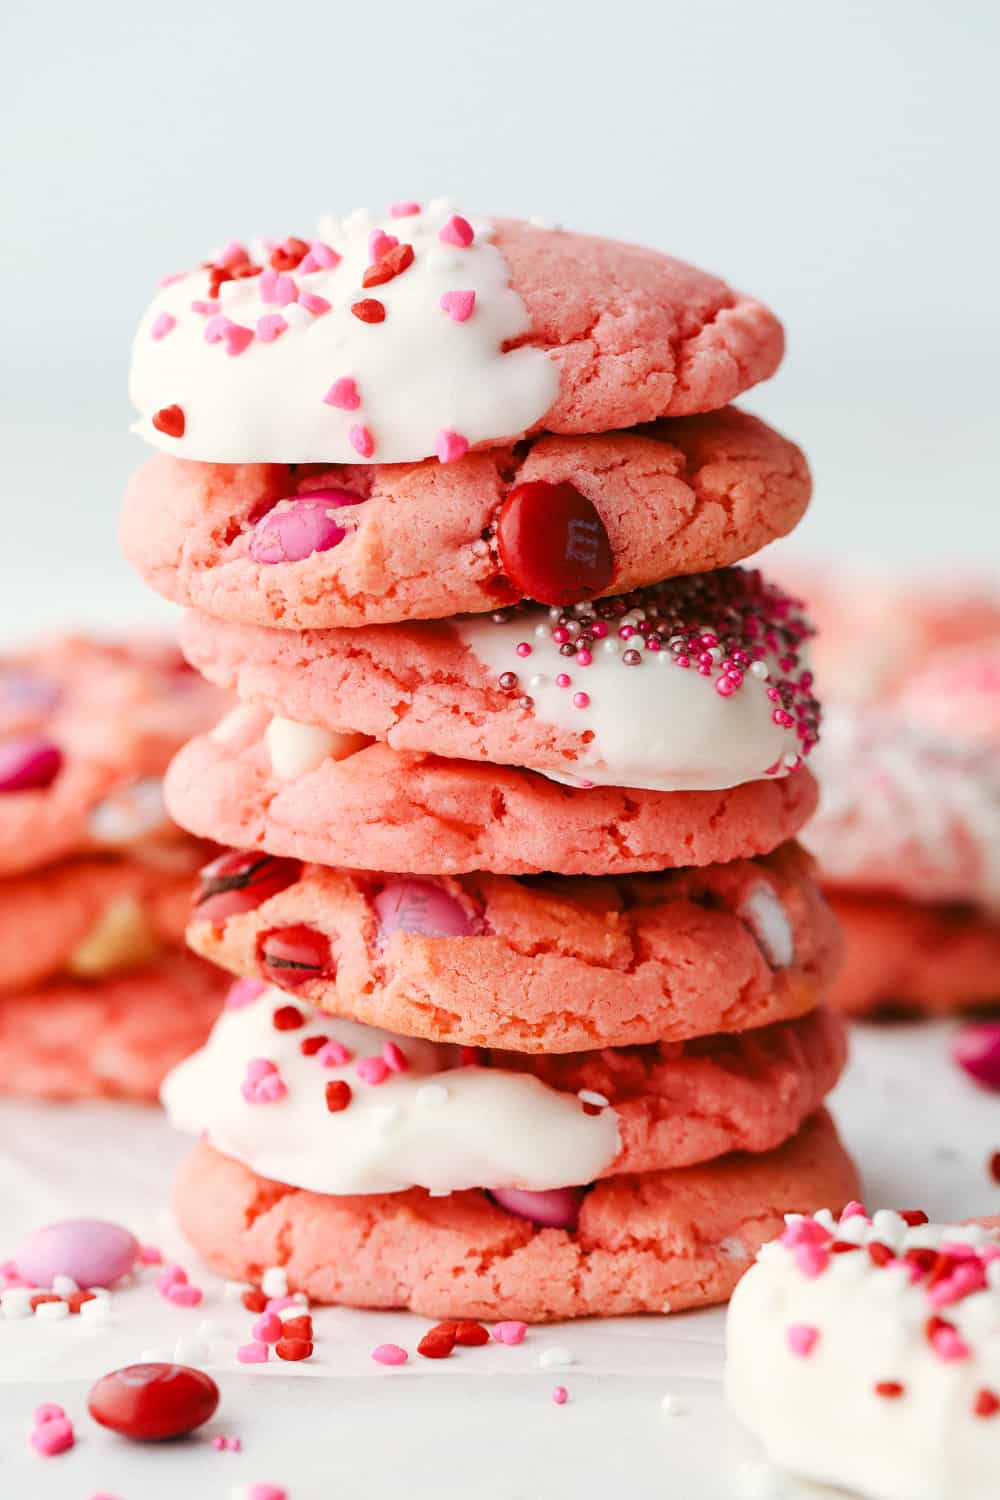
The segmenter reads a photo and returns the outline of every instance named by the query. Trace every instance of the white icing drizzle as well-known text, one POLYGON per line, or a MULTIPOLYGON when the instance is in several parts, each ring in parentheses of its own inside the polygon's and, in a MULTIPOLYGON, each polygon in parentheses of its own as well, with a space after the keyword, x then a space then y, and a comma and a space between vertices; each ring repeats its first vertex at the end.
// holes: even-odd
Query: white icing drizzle
POLYGON ((913 873, 914 895, 931 899, 975 900, 990 909, 1000 909, 1000 761, 992 748, 933 735, 891 714, 870 710, 854 711, 840 704, 825 717, 823 741, 815 753, 814 763, 821 787, 820 809, 803 834, 803 842, 819 859, 827 876, 840 882, 865 884, 873 867, 892 874, 892 887, 906 892, 915 859, 920 867, 913 873), (935 872, 936 891, 927 893, 928 872, 935 872))
POLYGON ((740 691, 727 698, 717 693, 713 680, 677 666, 669 651, 643 653, 642 665, 631 667, 623 663, 624 651, 636 648, 637 640, 621 641, 616 630, 632 618, 625 614, 606 639, 596 643, 591 663, 583 668, 562 655, 550 632, 550 612, 538 605, 500 623, 487 616, 464 616, 453 622, 461 638, 494 679, 509 671, 517 671, 522 691, 533 699, 533 716, 577 736, 589 731, 594 737, 572 763, 572 773, 534 764, 527 767, 568 785, 607 785, 665 791, 726 789, 750 781, 788 774, 789 763, 798 764, 796 738, 773 720, 774 705, 767 695, 768 675, 782 676, 774 652, 761 659, 762 671, 748 673, 740 691), (525 641, 532 647, 531 656, 519 658, 515 647, 525 641), (573 701, 581 691, 590 701, 582 708, 573 701), (572 678, 569 687, 556 683, 562 673, 572 678))
MULTIPOLYGON (((831 1254, 820 1275, 805 1273, 788 1247, 776 1241, 766 1246, 735 1291, 728 1314, 726 1396, 735 1413, 763 1444, 770 1462, 799 1476, 880 1500, 995 1500, 1000 1449, 1000 1415, 976 1415, 976 1399, 984 1389, 1000 1396, 1000 1259, 987 1266, 985 1288, 935 1309, 929 1298, 927 1280, 913 1282, 908 1265, 877 1267, 866 1252, 831 1254), (967 1351, 950 1359, 935 1351, 928 1335, 928 1319, 936 1310, 954 1329, 967 1351), (790 1329, 804 1331, 814 1340, 806 1353, 796 1352, 790 1329), (898 1382, 904 1389, 895 1397, 880 1396, 874 1388, 882 1382, 898 1382)), ((900 1256, 908 1249, 947 1245, 1000 1246, 1000 1235, 979 1226, 925 1225, 909 1228, 898 1214, 882 1211, 870 1222, 857 1214, 838 1225, 825 1211, 815 1218, 840 1240, 863 1245, 878 1241, 900 1256)))
POLYGON ((401 1191, 415 1185, 442 1193, 474 1187, 515 1187, 535 1191, 589 1183, 608 1167, 619 1151, 618 1115, 610 1108, 588 1115, 576 1095, 561 1093, 532 1076, 492 1068, 460 1066, 457 1049, 329 1016, 278 990, 270 988, 248 1005, 224 1011, 204 1048, 175 1068, 163 1084, 162 1101, 174 1126, 193 1133, 205 1132, 211 1144, 263 1176, 325 1194, 366 1194, 401 1191), (248 1102, 240 1092, 249 1060, 264 1058, 274 1063, 288 1092, 275 1102, 248 1102), (381 1057, 388 1042, 397 1046, 409 1065, 377 1086, 364 1082, 355 1069, 359 1058, 381 1057), (355 1056, 342 1066, 325 1066, 319 1055, 303 1056, 301 1041, 318 1034, 340 1043, 355 1056), (343 1079, 353 1092, 349 1105, 335 1114, 327 1110, 325 1084, 343 1079), (304 1027, 277 1031, 271 1019, 276 1008, 292 1004, 307 1018, 304 1027))
MULTIPOLYGON (((378 463, 418 460, 438 453, 442 433, 456 434, 471 446, 517 437, 540 421, 558 395, 559 369, 545 352, 528 346, 503 353, 505 345, 531 330, 527 308, 509 284, 509 265, 493 241, 490 221, 473 218, 474 240, 465 247, 441 242, 439 235, 454 213, 450 201, 437 198, 418 214, 395 218, 358 212, 342 220, 326 217, 318 239, 341 257, 337 266, 287 273, 299 296, 322 298, 330 310, 310 312, 301 300, 282 304, 262 299, 269 286, 258 275, 224 282, 218 292, 219 314, 255 336, 240 353, 228 353, 225 339, 206 340, 207 315, 191 308, 210 299, 210 272, 202 268, 162 285, 140 323, 133 347, 129 394, 141 417, 133 429, 153 445, 174 456, 221 462, 359 462, 359 455, 378 463), (391 281, 365 289, 361 278, 371 262, 370 237, 378 230, 414 247, 413 263, 391 281), (175 405, 184 410, 183 435, 170 437, 152 425, 155 412, 175 405), (473 311, 462 320, 448 315, 440 300, 453 292, 475 292, 473 311), (354 381, 359 404, 340 407, 323 400, 337 381, 354 381), (361 321, 350 308, 365 299, 377 299, 387 311, 381 324, 361 321), (287 325, 276 337, 261 338, 258 319, 278 317, 287 325), (363 455, 351 431, 363 428, 371 435, 372 451, 363 455)), ((261 247, 254 262, 268 267, 268 249, 261 247)))

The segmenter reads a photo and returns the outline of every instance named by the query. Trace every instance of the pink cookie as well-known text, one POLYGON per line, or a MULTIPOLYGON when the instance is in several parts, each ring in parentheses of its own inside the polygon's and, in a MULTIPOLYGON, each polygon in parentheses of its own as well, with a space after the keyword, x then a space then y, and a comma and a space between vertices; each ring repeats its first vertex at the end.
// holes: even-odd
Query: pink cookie
POLYGON ((993 638, 982 642, 941 648, 929 654, 922 665, 903 682, 894 702, 895 710, 909 722, 939 736, 981 742, 1000 748, 1000 622, 993 638))
POLYGON ((562 610, 523 605, 491 615, 353 629, 291 632, 228 624, 192 612, 183 623, 183 647, 197 668, 244 699, 265 704, 281 720, 268 735, 275 769, 287 777, 310 769, 330 750, 314 735, 315 726, 373 736, 397 749, 524 767, 575 783, 676 790, 728 787, 797 767, 816 742, 820 717, 807 656, 812 627, 795 603, 753 569, 733 568, 667 580, 650 588, 562 610))
POLYGON ((207 847, 179 837, 160 851, 162 859, 154 863, 132 856, 100 858, 84 856, 0 882, 0 994, 24 990, 59 974, 95 980, 152 962, 164 948, 182 946, 195 873, 208 855, 207 847))
POLYGON ((305 466, 208 464, 157 456, 136 471, 125 498, 123 549, 147 582, 164 595, 220 618, 286 628, 345 626, 489 611, 527 595, 557 602, 622 591, 676 574, 715 569, 748 555, 795 525, 809 501, 810 477, 800 450, 756 419, 735 409, 631 432, 592 437, 540 437, 521 447, 474 453, 452 464, 305 466))
POLYGON ((291 238, 250 249, 234 244, 190 273, 166 277, 142 320, 133 346, 130 391, 140 413, 139 432, 152 443, 183 458, 228 462, 352 461, 357 453, 390 464, 436 456, 448 464, 472 447, 491 446, 537 431, 589 434, 718 408, 776 370, 784 348, 780 324, 766 309, 711 276, 653 250, 520 222, 467 219, 437 199, 403 221, 359 215, 322 224, 318 241, 291 238))
POLYGON ((677 1040, 722 1031, 740 1031, 801 1014, 821 1002, 840 958, 837 933, 810 877, 810 863, 793 844, 763 858, 640 877, 541 878, 528 881, 481 874, 431 881, 405 881, 247 855, 209 866, 188 934, 195 951, 238 974, 281 985, 323 1009, 408 1035, 537 1053, 677 1040))
POLYGON ((583 1200, 577 1230, 540 1229, 496 1206, 485 1193, 473 1190, 435 1198, 417 1189, 400 1194, 337 1198, 294 1189, 256 1176, 242 1165, 201 1144, 182 1167, 175 1198, 181 1227, 213 1269, 236 1279, 255 1280, 262 1265, 282 1264, 292 1287, 317 1301, 365 1307, 407 1307, 427 1317, 512 1318, 538 1323, 570 1317, 678 1310, 725 1300, 763 1242, 781 1232, 784 1213, 840 1207, 857 1193, 857 1177, 828 1116, 820 1112, 785 1146, 760 1156, 735 1155, 679 1170, 619 1176, 601 1181, 583 1200))
POLYGON ((907 1011, 946 1013, 970 1008, 1000 1005, 1000 918, 963 905, 923 904, 873 893, 831 889, 828 896, 846 942, 846 961, 831 991, 831 1002, 850 1014, 907 1011))
POLYGON ((754 782, 721 792, 632 792, 609 787, 575 790, 527 771, 397 752, 382 744, 370 744, 339 760, 329 758, 309 773, 281 783, 273 773, 264 737, 269 715, 251 709, 230 717, 214 734, 195 739, 175 758, 165 784, 171 815, 194 834, 242 849, 257 848, 318 863, 417 873, 454 874, 481 869, 510 874, 563 873, 619 873, 722 862, 768 851, 796 833, 815 807, 815 784, 806 770, 779 780, 754 782))
POLYGON ((35 989, 0 997, 0 1076, 3 1092, 43 1098, 72 1099, 114 1097, 155 1101, 163 1075, 203 1042, 221 1006, 229 978, 183 951, 175 951, 146 967, 93 983, 61 977, 35 989))
POLYGON ((189 736, 208 728, 225 708, 219 694, 188 670, 174 646, 150 640, 113 644, 69 637, 6 654, 0 662, 0 875, 26 871, 78 852, 111 852, 145 843, 159 844, 175 836, 163 808, 159 781, 170 757, 189 736))
POLYGON ((923 903, 970 903, 995 911, 1000 908, 1000 759, 991 744, 923 731, 894 711, 844 711, 829 716, 816 764, 822 785, 821 805, 804 838, 819 860, 825 881, 834 886, 904 897, 923 903))

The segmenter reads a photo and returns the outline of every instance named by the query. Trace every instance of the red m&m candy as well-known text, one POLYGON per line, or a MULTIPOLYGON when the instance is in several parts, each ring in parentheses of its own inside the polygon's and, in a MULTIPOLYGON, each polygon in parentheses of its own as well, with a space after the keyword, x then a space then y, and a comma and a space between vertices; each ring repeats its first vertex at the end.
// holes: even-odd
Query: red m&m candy
POLYGON ((296 882, 301 874, 301 863, 293 859, 272 857, 260 852, 244 851, 231 851, 204 867, 200 874, 200 888, 195 901, 195 919, 221 923, 229 916, 253 910, 272 896, 296 882))
POLYGON ((567 606, 605 593, 614 573, 614 559, 608 534, 593 503, 570 484, 532 481, 517 486, 506 496, 499 513, 496 532, 500 558, 506 575, 523 596, 551 605, 567 606))
POLYGON ((191 1367, 169 1363, 149 1363, 129 1366, 110 1373, 95 1383, 88 1397, 88 1410, 95 1421, 130 1439, 148 1441, 170 1439, 193 1431, 211 1418, 219 1404, 219 1391, 215 1382, 204 1372, 191 1367))
POLYGON ((266 932, 260 943, 260 961, 271 980, 282 988, 296 988, 314 978, 331 972, 333 963, 329 939, 323 933, 302 924, 266 932))

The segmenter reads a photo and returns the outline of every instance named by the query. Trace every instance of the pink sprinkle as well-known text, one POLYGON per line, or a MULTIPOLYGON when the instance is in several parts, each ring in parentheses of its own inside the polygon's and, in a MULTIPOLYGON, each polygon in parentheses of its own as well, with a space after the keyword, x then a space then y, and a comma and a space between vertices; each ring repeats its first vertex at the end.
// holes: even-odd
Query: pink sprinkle
POLYGON ((362 1080, 371 1085, 381 1085, 388 1076, 389 1068, 383 1058, 373 1056, 360 1058, 355 1066, 355 1071, 362 1080))
POLYGON ((332 1040, 324 1045, 317 1053, 317 1059, 321 1066, 326 1067, 342 1066, 350 1062, 353 1057, 353 1053, 338 1041, 332 1040))
POLYGON ((272 300, 282 307, 298 300, 299 293, 296 281, 288 274, 279 274, 274 285, 273 297, 267 300, 272 300))
POLYGON ((289 1307, 298 1305, 299 1306, 305 1305, 293 1294, 287 1294, 281 1297, 272 1298, 267 1301, 265 1309, 265 1313, 279 1313, 289 1307))
POLYGON ((281 1336, 283 1327, 281 1319, 276 1312, 266 1312, 254 1323, 251 1331, 254 1339, 268 1344, 276 1342, 281 1336))
POLYGON ((200 315, 208 316, 218 314, 220 307, 220 303, 218 299, 196 299, 191 302, 190 306, 192 311, 200 315))
POLYGON ((151 330, 151 335, 154 340, 159 340, 166 336, 176 325, 176 319, 168 313, 162 311, 154 321, 151 330))
POLYGON ((961 1300, 966 1296, 982 1289, 987 1285, 985 1273, 979 1262, 966 1261, 961 1264, 948 1276, 931 1287, 928 1292, 928 1300, 933 1307, 939 1308, 961 1300))
POLYGON ((340 377, 333 383, 323 399, 325 403, 342 410, 357 410, 361 403, 356 383, 352 377, 340 377))
POLYGON ((589 693, 583 692, 577 692, 574 696, 572 701, 575 707, 579 709, 583 709, 589 706, 591 701, 589 693))
POLYGON ((224 1004, 225 1009, 240 1009, 256 1001, 267 987, 262 981, 248 978, 242 978, 233 982, 227 993, 224 1004))
POLYGON ((406 1351, 396 1344, 386 1343, 375 1347, 371 1353, 372 1360, 383 1365, 402 1365, 409 1359, 406 1351))
POLYGON ((211 1439, 211 1446, 216 1451, 224 1451, 227 1447, 227 1442, 225 1438, 217 1435, 211 1439))
POLYGON ((389 211, 391 217, 397 218, 413 216, 420 212, 420 203, 413 201, 398 201, 391 204, 389 211))
POLYGON ((963 1340, 954 1328, 948 1327, 938 1328, 932 1339, 932 1346, 936 1355, 943 1361, 957 1361, 967 1359, 971 1352, 969 1345, 963 1340))
POLYGON ((373 456, 375 444, 370 430, 364 426, 359 424, 351 427, 348 436, 352 446, 363 458, 369 458, 373 456))
POLYGON ((474 234, 472 227, 465 218, 453 213, 439 232, 439 241, 462 248, 468 247, 473 242, 474 234))
POLYGON ((262 315, 257 321, 256 327, 257 335, 263 343, 270 343, 277 339, 288 327, 287 322, 281 314, 276 313, 262 315))
POLYGON ((299 303, 311 314, 315 316, 321 316, 325 313, 330 311, 332 305, 327 299, 312 293, 304 292, 299 297, 299 303))
POLYGON ((522 641, 517 644, 515 648, 516 653, 520 658, 525 658, 531 655, 533 650, 532 646, 527 641, 522 641))
POLYGON ((225 344, 227 356, 236 356, 245 351, 253 341, 255 336, 254 330, 243 325, 230 322, 222 333, 222 338, 225 344))
POLYGON ((60 1406, 53 1403, 43 1403, 36 1408, 32 1417, 33 1424, 37 1426, 52 1420, 65 1418, 65 1410, 60 1406))
POLYGON ((231 322, 225 315, 217 314, 206 321, 203 333, 205 340, 210 343, 215 343, 221 340, 225 330, 231 322))
POLYGON ((408 1071, 409 1067, 408 1059, 395 1042, 387 1041, 383 1048, 383 1059, 390 1072, 401 1073, 408 1071))
POLYGON ((288 1500, 288 1492, 279 1486, 264 1482, 258 1482, 250 1485, 248 1493, 248 1500, 288 1500))
POLYGON ((526 1323, 512 1320, 507 1320, 496 1324, 491 1332, 494 1340, 505 1345, 513 1345, 520 1344, 524 1339, 527 1329, 526 1323))
POLYGON ((469 445, 467 439, 460 434, 449 430, 442 429, 436 436, 435 447, 438 459, 443 464, 459 460, 465 456, 468 451, 469 445))
POLYGON ((196 1286, 178 1282, 170 1286, 166 1293, 166 1297, 173 1305, 185 1307, 194 1307, 201 1303, 203 1296, 202 1290, 196 1286))
POLYGON ((275 293, 280 274, 272 268, 263 271, 257 281, 258 290, 262 301, 266 303, 275 302, 275 293))
POLYGON ((173 1285, 186 1283, 188 1279, 187 1274, 180 1265, 172 1264, 164 1268, 157 1281, 157 1289, 165 1296, 173 1285))
POLYGON ((780 1238, 780 1242, 784 1247, 793 1249, 802 1245, 827 1245, 832 1238, 830 1232, 814 1218, 806 1216, 794 1219, 787 1225, 780 1238))
POLYGON ((254 1058, 247 1063, 246 1070, 247 1081, 256 1083, 268 1075, 277 1073, 277 1066, 272 1060, 261 1058, 254 1058))
POLYGON ((806 1357, 811 1353, 819 1338, 819 1331, 815 1326, 806 1324, 791 1324, 786 1329, 786 1341, 791 1352, 800 1357, 806 1357))
POLYGON ((471 315, 475 306, 476 294, 474 290, 451 290, 442 294, 440 298, 440 306, 453 321, 461 323, 467 320, 471 315))
POLYGON ((556 685, 562 688, 568 688, 571 684, 572 679, 567 673, 559 673, 555 679, 556 685))
POLYGON ((157 1265, 162 1264, 163 1260, 162 1252, 157 1246, 150 1244, 142 1244, 140 1248, 138 1259, 140 1264, 149 1265, 157 1265))
POLYGON ((236 1352, 237 1361, 246 1364, 267 1362, 269 1355, 268 1345, 259 1341, 254 1341, 239 1347, 236 1352))
POLYGON ((233 240, 215 257, 215 264, 228 269, 232 265, 246 262, 249 258, 247 248, 240 242, 233 240))
POLYGON ((369 263, 374 264, 399 244, 398 238, 379 229, 375 229, 370 233, 368 243, 369 263))
POLYGON ((551 1398, 554 1403, 558 1405, 565 1405, 568 1399, 568 1392, 566 1387, 559 1385, 554 1387, 551 1394, 551 1398))
POLYGON ((310 244, 309 254, 307 258, 311 258, 319 268, 326 269, 334 268, 340 263, 341 257, 333 248, 323 242, 315 241, 310 244))
POLYGON ((57 1455, 71 1448, 75 1440, 72 1424, 64 1417, 49 1419, 35 1427, 30 1437, 31 1444, 41 1456, 48 1457, 57 1455))
POLYGON ((810 1279, 814 1279, 820 1275, 826 1270, 829 1260, 829 1253, 825 1248, 811 1244, 801 1244, 794 1249, 793 1254, 796 1264, 801 1272, 810 1279))
POLYGON ((177 272, 175 273, 169 273, 161 277, 158 283, 159 287, 164 288, 183 280, 188 273, 186 272, 177 272))

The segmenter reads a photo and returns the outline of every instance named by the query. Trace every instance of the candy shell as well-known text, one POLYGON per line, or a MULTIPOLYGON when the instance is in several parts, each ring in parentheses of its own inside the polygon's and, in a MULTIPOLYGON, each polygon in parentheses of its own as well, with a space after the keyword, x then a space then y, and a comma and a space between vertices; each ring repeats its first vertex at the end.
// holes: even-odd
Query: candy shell
POLYGON ((553 484, 546 481, 533 481, 516 486, 508 495, 500 509, 496 532, 500 558, 506 575, 523 596, 551 605, 567 606, 606 593, 614 572, 614 559, 607 531, 593 503, 568 483, 553 484))
POLYGON ((316 930, 301 924, 265 933, 260 946, 260 961, 275 984, 285 988, 296 988, 313 978, 331 972, 332 958, 328 937, 316 930))
POLYGON ((88 1410, 95 1421, 133 1440, 156 1441, 177 1437, 195 1430, 211 1418, 219 1404, 219 1390, 214 1380, 200 1369, 171 1363, 148 1363, 129 1366, 107 1374, 94 1385, 88 1396, 88 1410))
POLYGON ((526 1219, 539 1226, 575 1230, 578 1220, 580 1197, 579 1191, 571 1187, 537 1192, 514 1189, 493 1189, 490 1194, 500 1206, 513 1215, 526 1219))
POLYGON ((413 933, 429 937, 462 937, 474 935, 481 930, 481 922, 468 914, 462 904, 433 881, 416 879, 400 879, 388 882, 374 898, 373 907, 378 920, 380 941, 385 942, 396 932, 413 933))
POLYGON ((294 859, 274 858, 260 852, 230 851, 202 869, 200 873, 200 888, 195 904, 194 919, 222 923, 228 916, 253 910, 272 896, 296 882, 301 874, 301 863, 294 859))
POLYGON ((358 505, 363 497, 341 489, 323 489, 282 501, 258 521, 250 536, 248 553, 256 563, 266 565, 300 561, 315 553, 331 550, 345 538, 346 531, 331 514, 340 508, 358 505))
POLYGON ((19 1274, 35 1286, 51 1286, 54 1278, 60 1276, 72 1277, 80 1288, 110 1287, 132 1268, 139 1256, 140 1246, 135 1237, 122 1226, 100 1219, 74 1219, 57 1222, 36 1231, 14 1257, 19 1274))
POLYGON ((15 736, 0 742, 0 793, 43 789, 53 782, 63 764, 63 753, 52 741, 36 736, 15 736))

